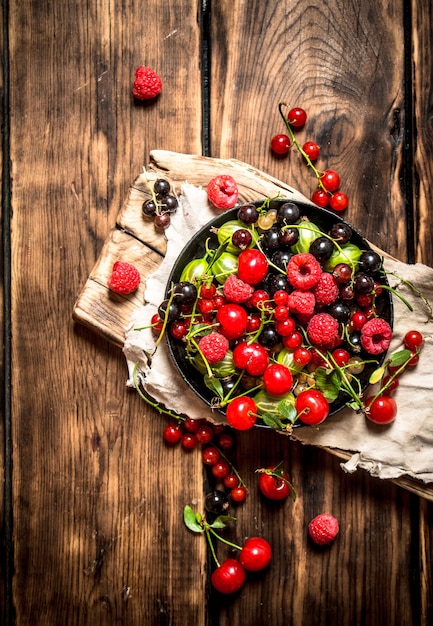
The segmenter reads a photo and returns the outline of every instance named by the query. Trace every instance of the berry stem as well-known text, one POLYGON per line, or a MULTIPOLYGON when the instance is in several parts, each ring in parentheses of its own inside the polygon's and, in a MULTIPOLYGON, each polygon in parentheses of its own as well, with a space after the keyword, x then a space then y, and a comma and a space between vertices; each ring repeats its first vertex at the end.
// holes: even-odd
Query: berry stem
POLYGON ((159 404, 154 401, 148 396, 144 394, 140 388, 140 383, 139 385, 137 374, 139 366, 138 362, 134 364, 133 375, 133 381, 134 387, 139 395, 144 401, 155 409, 161 414, 167 415, 181 422, 185 421, 185 418, 177 414, 172 411, 162 408, 159 404))

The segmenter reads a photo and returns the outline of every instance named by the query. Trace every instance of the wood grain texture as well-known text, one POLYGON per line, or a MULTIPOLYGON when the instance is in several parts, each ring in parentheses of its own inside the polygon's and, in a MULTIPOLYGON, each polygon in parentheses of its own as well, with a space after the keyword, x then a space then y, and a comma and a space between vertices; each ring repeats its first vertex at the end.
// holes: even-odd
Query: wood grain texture
MULTIPOLYGON (((199 2, 73 0, 69 3, 9 0, 10 103, 12 186, 12 446, 14 571, 11 601, 15 612, 14 626, 201 625, 328 624, 382 626, 388 624, 426 626, 433 621, 431 559, 433 543, 433 505, 393 485, 372 479, 364 473, 343 474, 338 459, 322 451, 288 442, 272 432, 255 431, 238 438, 232 458, 251 488, 247 503, 235 511, 238 521, 228 535, 239 542, 251 534, 267 536, 275 551, 270 570, 250 579, 242 592, 233 598, 220 598, 209 589, 208 576, 212 561, 202 540, 184 530, 181 511, 186 503, 202 509, 204 491, 213 485, 197 453, 188 454, 161 445, 162 418, 125 385, 127 370, 120 349, 70 318, 75 302, 95 266, 133 180, 154 148, 198 155, 203 151, 199 2), (253 471, 260 465, 285 461, 299 495, 297 500, 275 507, 258 496, 253 471), (313 515, 327 507, 341 519, 341 534, 330 550, 318 551, 307 541, 306 524, 313 515), (133 68, 145 63, 161 73, 165 88, 156 102, 134 103, 131 92, 133 68)), ((271 135, 283 129, 275 104, 282 98, 304 105, 310 114, 305 134, 322 144, 323 165, 338 168, 351 196, 350 219, 374 243, 405 261, 407 250, 403 147, 407 125, 404 83, 403 1, 310 3, 304 0, 269 3, 258 0, 236 3, 220 0, 206 3, 211 9, 211 156, 245 161, 309 195, 315 182, 293 153, 289 162, 274 160, 267 148, 271 135)), ((413 27, 419 33, 414 50, 414 131, 424 128, 414 164, 423 181, 414 197, 418 241, 417 258, 433 265, 429 231, 429 93, 422 81, 431 74, 430 6, 413 3, 413 27)), ((164 249, 160 238, 142 250, 152 264, 164 249)), ((97 273, 93 281, 99 289, 102 279, 97 273)))

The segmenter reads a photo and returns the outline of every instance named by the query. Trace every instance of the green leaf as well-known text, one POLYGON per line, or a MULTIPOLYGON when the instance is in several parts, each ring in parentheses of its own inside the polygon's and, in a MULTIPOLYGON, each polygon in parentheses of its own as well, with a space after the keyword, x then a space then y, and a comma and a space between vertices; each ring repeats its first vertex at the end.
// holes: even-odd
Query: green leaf
POLYGON ((278 403, 278 410, 282 417, 292 423, 296 421, 297 414, 296 409, 292 402, 286 399, 278 403))
POLYGON ((184 509, 184 522, 188 529, 194 532, 200 533, 204 532, 203 527, 199 524, 197 520, 198 518, 191 507, 187 504, 184 509))
POLYGON ((349 402, 345 405, 347 406, 350 408, 351 408, 356 411, 357 411, 361 408, 362 408, 360 403, 359 403, 355 401, 351 401, 353 402, 349 402))
POLYGON ((385 371, 385 366, 382 366, 373 371, 371 375, 370 374, 369 382, 370 384, 374 384, 378 382, 383 378, 385 371))
POLYGON ((316 385, 328 401, 332 401, 337 398, 341 387, 341 378, 339 372, 332 370, 328 370, 323 367, 318 367, 315 372, 316 385))
POLYGON ((389 359, 389 364, 393 367, 397 367, 402 365, 412 357, 412 355, 410 351, 405 349, 397 352, 391 355, 389 359))
POLYGON ((205 374, 204 378, 204 382, 207 388, 214 392, 222 399, 224 398, 224 393, 223 388, 221 382, 218 378, 214 377, 212 377, 212 378, 205 374))
POLYGON ((276 430, 284 430, 284 425, 283 423, 277 416, 270 413, 266 413, 262 415, 262 419, 265 425, 272 428, 276 430))
POLYGON ((209 524, 209 528, 210 527, 214 529, 221 529, 226 527, 227 523, 232 521, 236 521, 236 518, 231 516, 221 515, 214 520, 212 524, 209 524))

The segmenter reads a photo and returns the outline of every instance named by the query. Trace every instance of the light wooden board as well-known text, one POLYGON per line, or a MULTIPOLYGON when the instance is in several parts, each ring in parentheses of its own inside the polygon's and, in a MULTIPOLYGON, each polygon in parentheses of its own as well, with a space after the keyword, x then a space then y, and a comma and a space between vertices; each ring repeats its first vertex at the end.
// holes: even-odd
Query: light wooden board
MULTIPOLYGON (((181 184, 187 182, 204 187, 213 176, 222 173, 233 175, 237 182, 241 199, 245 201, 278 195, 308 203, 308 199, 290 186, 249 165, 233 159, 226 160, 162 151, 152 151, 150 165, 134 182, 120 211, 115 225, 107 237, 99 258, 75 304, 73 311, 74 319, 90 328, 117 346, 122 347, 131 316, 143 305, 146 276, 152 273, 160 263, 166 250, 166 240, 163 232, 156 230, 152 220, 143 217, 141 208, 144 200, 150 197, 149 184, 159 176, 168 179, 175 193, 179 193, 181 184), (137 267, 142 277, 142 281, 136 293, 123 297, 112 294, 106 285, 115 260, 128 261, 137 267)), ((433 501, 433 487, 408 477, 402 477, 392 481, 421 496, 433 501)), ((344 460, 349 459, 351 455, 342 450, 328 449, 330 453, 344 460)))

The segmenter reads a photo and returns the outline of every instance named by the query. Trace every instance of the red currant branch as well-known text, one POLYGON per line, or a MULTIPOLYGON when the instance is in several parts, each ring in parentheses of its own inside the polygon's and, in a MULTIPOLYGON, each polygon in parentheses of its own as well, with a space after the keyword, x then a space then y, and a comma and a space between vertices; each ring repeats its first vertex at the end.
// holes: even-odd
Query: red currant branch
POLYGON ((161 405, 154 401, 148 396, 143 393, 140 387, 137 375, 139 363, 135 363, 133 371, 133 385, 140 397, 144 401, 155 409, 161 414, 167 415, 179 421, 185 421, 185 418, 174 412, 163 408, 161 405))

